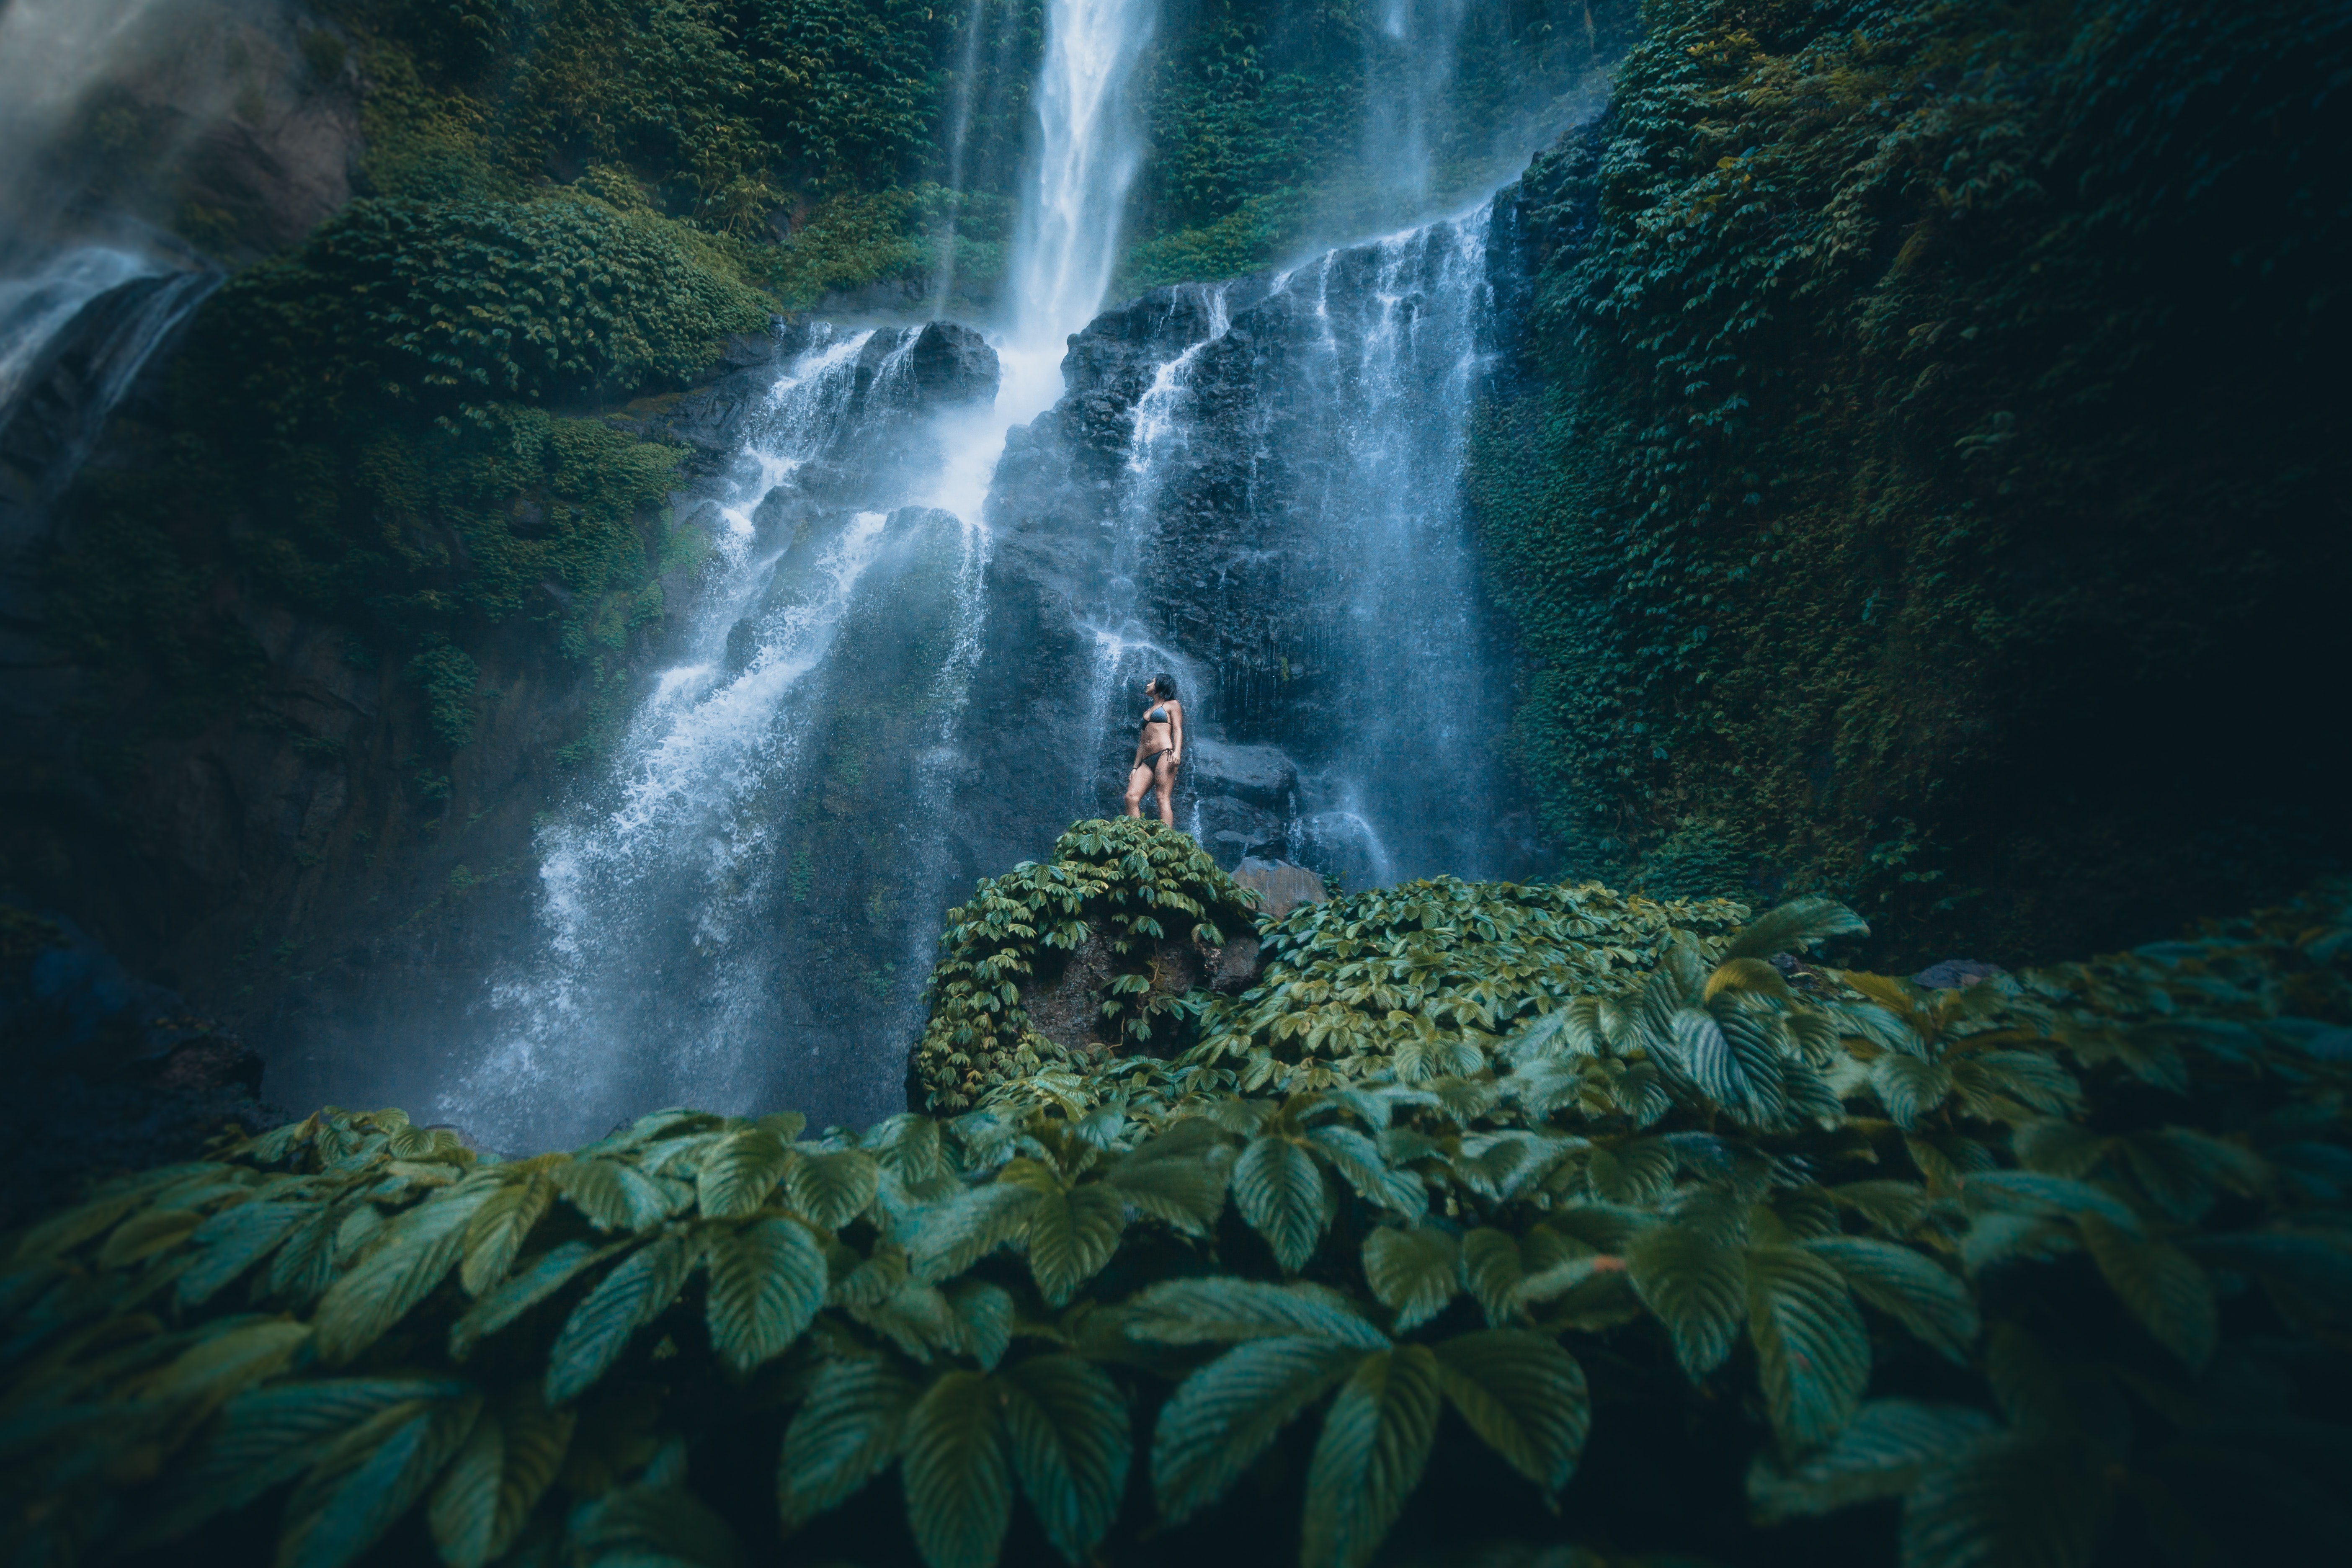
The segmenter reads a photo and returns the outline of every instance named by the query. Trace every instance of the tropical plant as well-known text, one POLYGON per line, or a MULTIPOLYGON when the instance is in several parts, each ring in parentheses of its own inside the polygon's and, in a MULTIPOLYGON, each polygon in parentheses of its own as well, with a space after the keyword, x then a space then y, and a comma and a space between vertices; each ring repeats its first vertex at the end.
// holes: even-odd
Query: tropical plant
POLYGON ((1212 951, 1250 932, 1255 894, 1234 881, 1191 837, 1144 818, 1084 820, 1056 839, 1051 862, 1024 862, 1004 876, 981 880, 971 902, 949 910, 928 992, 930 1017, 914 1055, 913 1072, 932 1109, 967 1110, 990 1089, 1074 1059, 1068 1049, 1036 1031, 1024 1004, 1024 987, 1039 981, 1041 966, 1100 942, 1108 960, 1097 993, 1104 1033, 1128 1046, 1166 1047, 1187 1019, 1183 994, 1154 984, 1157 958, 1171 942, 1212 951))
POLYGON ((194 1162, 120 1179, 13 1238, 0 1287, 8 1536, 24 1562, 96 1562, 152 1554, 286 1563, 719 1563, 828 1545, 954 1568, 1049 1552, 1074 1563, 1276 1533, 1307 1564, 1360 1564, 1427 1513, 1460 1545, 1465 1484, 1521 1530, 1602 1547, 1745 1556, 1759 1527, 1803 1532, 1865 1502, 1847 1554, 1913 1564, 2225 1563, 2321 1552, 2342 1527, 2341 1341, 2351 1295, 2352 885, 2335 883, 2298 903, 2150 949, 1952 993, 1768 959, 1859 923, 1822 900, 1784 907, 1707 943, 1679 934, 1639 980, 1538 1010, 1461 1072, 1400 1065, 1277 1098, 1195 1089, 1144 1118, 1128 1114, 1132 1075, 1061 1068, 1055 1091, 945 1121, 914 1114, 811 1138, 799 1119, 661 1111, 573 1152, 499 1162, 397 1114, 325 1111, 194 1162))

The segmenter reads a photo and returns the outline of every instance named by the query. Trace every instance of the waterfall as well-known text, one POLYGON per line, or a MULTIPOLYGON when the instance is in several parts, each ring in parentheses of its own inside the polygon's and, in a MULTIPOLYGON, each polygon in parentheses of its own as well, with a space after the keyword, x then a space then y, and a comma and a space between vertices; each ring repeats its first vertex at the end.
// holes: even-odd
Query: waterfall
POLYGON ((1365 129, 1371 139, 1369 162, 1391 198, 1410 206, 1427 202, 1433 192, 1433 154, 1430 138, 1432 111, 1442 103, 1454 68, 1457 44, 1468 0, 1384 0, 1380 33, 1394 47, 1395 120, 1376 113, 1365 129))
MULTIPOLYGON (((990 537, 982 505, 1009 428, 1032 419, 1059 396, 1065 341, 1097 314, 1116 258, 1119 222, 1140 155, 1128 79, 1156 18, 1152 0, 1052 0, 1036 101, 1038 119, 1001 320, 983 346, 965 329, 889 327, 850 332, 816 323, 773 375, 727 470, 677 521, 709 539, 711 557, 667 668, 649 684, 606 762, 539 831, 536 928, 446 1044, 375 1066, 368 1097, 425 1102, 502 1148, 578 1142, 651 1106, 681 1100, 733 1111, 793 1104, 824 1121, 866 1122, 899 1108, 904 1060, 943 906, 962 874, 941 802, 981 783, 961 716, 983 640, 990 537)), ((352 1096, 350 1061, 273 1067, 278 1093, 352 1096)))
POLYGON ((148 25, 172 8, 164 0, 15 0, 0 9, 0 461, 23 478, 0 510, 0 568, 12 572, 47 531, 43 504, 65 487, 157 347, 218 284, 218 273, 191 267, 184 247, 104 204, 84 199, 68 166, 74 119, 110 71, 156 42, 148 25))
POLYGON ((1044 60, 1033 95, 1039 119, 1007 273, 1004 317, 992 340, 1003 371, 994 405, 969 416, 953 440, 930 498, 931 503, 979 522, 1008 429, 1027 423, 1053 404, 1064 390, 1060 368, 1066 339, 1092 319, 1102 304, 1117 260, 1123 214, 1144 150, 1130 96, 1132 71, 1157 23, 1157 0, 1050 0, 1044 60))
POLYGON ((962 811, 982 858, 1019 858, 1071 810, 1116 811, 1144 678, 1166 669, 1182 685, 1192 734, 1178 817, 1230 867, 1244 853, 1285 855, 1358 886, 1444 871, 1476 877, 1531 869, 1526 827, 1495 744, 1508 719, 1510 669, 1490 627, 1462 489, 1471 414, 1489 377, 1515 253, 1492 243, 1493 210, 1473 213, 1323 255, 1269 278, 1164 289, 1108 313, 1072 343, 1070 394, 1009 453, 990 505, 998 526, 988 646, 972 704, 995 727, 1022 733, 1044 776, 1009 779, 962 811))

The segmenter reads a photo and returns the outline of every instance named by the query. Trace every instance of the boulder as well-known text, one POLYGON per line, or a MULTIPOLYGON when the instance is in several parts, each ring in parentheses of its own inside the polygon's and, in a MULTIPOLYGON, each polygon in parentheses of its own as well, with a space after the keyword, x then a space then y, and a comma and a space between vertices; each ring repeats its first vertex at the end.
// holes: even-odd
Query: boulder
POLYGON ((992 400, 999 382, 998 356, 978 331, 957 322, 934 321, 924 326, 909 351, 908 368, 925 405, 940 406, 992 400))
MULTIPOLYGON (((1034 1028, 1068 1051, 1100 1049, 1157 1055, 1156 1041, 1135 1047, 1108 1032, 1101 1007, 1107 984, 1117 971, 1108 942, 1091 925, 1086 941, 1065 960, 1057 973, 1041 970, 1023 990, 1022 1004, 1034 1028)), ((1236 994, 1255 984, 1261 966, 1258 939, 1253 931, 1234 935, 1220 948, 1179 939, 1160 942, 1152 954, 1152 994, 1179 994, 1203 988, 1223 994, 1236 994)))
POLYGON ((1190 782, 1203 792, 1229 796, 1267 811, 1287 811, 1297 784, 1298 769, 1284 751, 1276 746, 1235 744, 1196 736, 1189 740, 1184 761, 1190 782))
POLYGON ((1284 840, 1285 822, 1279 815, 1229 795, 1214 795, 1193 800, 1189 810, 1195 823, 1195 837, 1223 868, 1230 871, 1247 857, 1278 855, 1284 840))
POLYGON ((1265 901, 1265 911, 1270 918, 1280 919, 1300 904, 1324 900, 1328 895, 1321 877, 1307 868, 1277 859, 1265 859, 1246 857, 1234 875, 1235 880, 1256 890, 1265 901))

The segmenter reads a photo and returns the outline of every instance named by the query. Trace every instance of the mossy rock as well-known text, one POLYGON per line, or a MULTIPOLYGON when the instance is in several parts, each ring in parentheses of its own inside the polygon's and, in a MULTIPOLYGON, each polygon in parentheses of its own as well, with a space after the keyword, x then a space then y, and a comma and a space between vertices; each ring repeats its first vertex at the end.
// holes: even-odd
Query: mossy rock
POLYGON ((1135 1052, 1164 1056, 1186 1037, 1209 988, 1255 972, 1255 894, 1234 881, 1190 836, 1152 820, 1130 818, 1080 821, 1057 840, 1050 862, 1025 862, 1003 877, 982 879, 970 902, 948 911, 942 955, 929 981, 929 1020, 910 1062, 910 1097, 932 1110, 969 1110, 991 1089, 1045 1068, 1135 1052))

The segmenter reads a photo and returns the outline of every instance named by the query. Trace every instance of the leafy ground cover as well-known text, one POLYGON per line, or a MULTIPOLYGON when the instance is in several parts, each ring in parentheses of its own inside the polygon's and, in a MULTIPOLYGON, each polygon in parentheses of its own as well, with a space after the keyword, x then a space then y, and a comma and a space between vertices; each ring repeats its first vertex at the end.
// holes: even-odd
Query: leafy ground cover
POLYGON ((2168 943, 1946 992, 1794 956, 1861 923, 1828 900, 1801 900, 1744 921, 1730 905, 1667 909, 1601 891, 1440 885, 1355 895, 1264 929, 1278 956, 1260 991, 1213 1008, 1184 1057, 1062 1065, 997 1085, 979 1110, 814 1132, 796 1116, 657 1111, 584 1149, 502 1161, 394 1112, 322 1111, 186 1164, 126 1176, 8 1241, 0 1426, 9 1536, 20 1559, 440 1563, 1096 1562, 1458 1560, 1480 1538, 1570 1543, 1606 1561, 2224 1563, 2315 1552, 2343 1530, 2352 1152, 2342 1108, 2352 1044, 2352 886, 2168 943))

